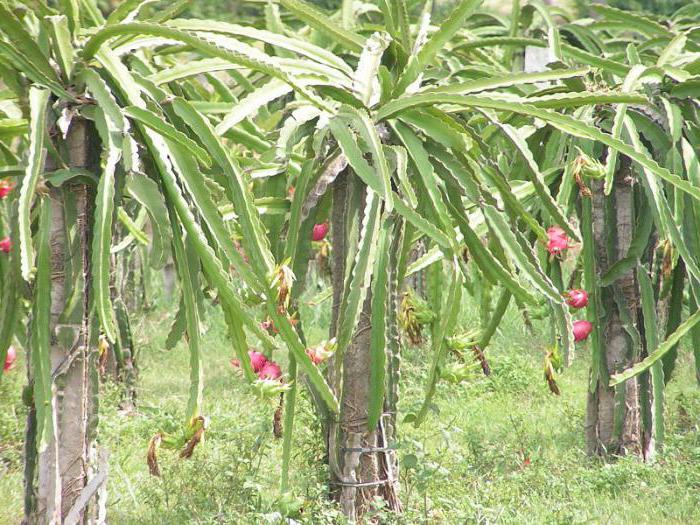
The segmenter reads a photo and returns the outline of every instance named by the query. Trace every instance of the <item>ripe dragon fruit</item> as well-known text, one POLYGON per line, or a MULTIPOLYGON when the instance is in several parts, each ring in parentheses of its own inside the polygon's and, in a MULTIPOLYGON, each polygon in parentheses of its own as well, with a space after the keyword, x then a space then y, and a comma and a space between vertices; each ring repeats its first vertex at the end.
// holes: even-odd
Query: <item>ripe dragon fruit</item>
POLYGON ((314 225, 312 233, 312 241, 319 241, 323 240, 326 236, 329 230, 329 225, 327 221, 323 223, 314 225))
POLYGON ((9 371, 13 366, 14 362, 16 358, 16 349, 12 346, 8 346, 7 352, 3 370, 5 372, 9 371))
POLYGON ((588 304, 588 294, 585 290, 581 289, 572 289, 565 293, 566 299, 567 304, 572 307, 578 309, 586 307, 588 304))
POLYGON ((583 320, 578 320, 573 323, 573 333, 575 342, 579 342, 584 340, 588 338, 593 329, 593 325, 589 321, 583 320))
MULTIPOLYGON (((258 373, 267 365, 268 361, 263 353, 252 350, 248 351, 251 367, 255 373, 258 373)), ((230 360, 232 366, 236 368, 240 368, 241 366, 240 360, 236 358, 230 360)))
POLYGON ((553 226, 547 230, 548 241, 546 247, 547 251, 552 255, 556 255, 560 254, 565 250, 570 247, 569 243, 569 239, 565 231, 561 227, 553 226))
POLYGON ((280 366, 276 362, 268 361, 262 368, 258 373, 259 379, 267 379, 276 380, 280 378, 282 374, 280 366))
POLYGON ((10 237, 5 237, 1 239, 0 240, 0 251, 5 252, 3 253, 8 253, 11 251, 12 243, 10 237))
POLYGON ((15 184, 7 180, 0 180, 0 199, 4 199, 14 188, 15 184))
POLYGON ((566 238, 568 236, 567 235, 564 229, 558 226, 553 226, 549 228, 548 228, 546 233, 550 239, 555 238, 562 237, 566 238))
POLYGON ((254 372, 259 373, 268 363, 267 358, 260 352, 255 351, 251 350, 248 353, 250 360, 251 366, 254 372))

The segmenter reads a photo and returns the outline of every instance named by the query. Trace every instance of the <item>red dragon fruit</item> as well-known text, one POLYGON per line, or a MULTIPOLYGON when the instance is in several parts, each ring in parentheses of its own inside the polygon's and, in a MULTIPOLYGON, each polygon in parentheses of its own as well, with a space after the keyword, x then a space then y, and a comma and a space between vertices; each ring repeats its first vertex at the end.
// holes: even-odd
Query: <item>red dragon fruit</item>
POLYGON ((252 350, 248 352, 250 360, 251 366, 254 372, 258 373, 266 366, 268 362, 265 356, 260 352, 255 351, 252 350))
POLYGON ((329 230, 329 225, 327 221, 323 223, 314 225, 312 235, 312 241, 319 241, 323 240, 326 236, 329 230))
POLYGON ((547 230, 548 241, 546 247, 548 252, 552 255, 557 255, 561 253, 565 250, 570 247, 569 243, 569 239, 565 231, 561 227, 553 226, 547 230))
POLYGON ((3 369, 5 373, 10 370, 13 366, 14 362, 16 358, 16 349, 12 346, 8 346, 7 352, 5 361, 3 369))
POLYGON ((280 378, 282 374, 280 366, 276 363, 268 360, 262 368, 258 373, 259 379, 267 379, 276 380, 280 378))
POLYGON ((12 243, 10 237, 5 237, 1 239, 0 240, 0 251, 5 252, 3 253, 8 253, 11 251, 12 243))
POLYGON ((555 238, 562 237, 567 238, 567 235, 564 229, 558 226, 553 226, 547 229, 547 234, 550 239, 555 238))
POLYGON ((0 199, 4 199, 14 188, 15 184, 7 180, 0 180, 0 199))
MULTIPOLYGON (((267 359, 263 353, 252 350, 248 351, 251 367, 255 373, 259 373, 268 363, 267 359)), ((232 366, 236 368, 240 368, 241 364, 239 359, 235 358, 230 361, 232 366)))
POLYGON ((573 323, 573 333, 575 342, 579 342, 584 340, 588 338, 593 329, 593 325, 589 321, 583 320, 578 320, 573 323))
POLYGON ((567 304, 572 307, 578 309, 585 308, 588 304, 588 295, 586 291, 582 289, 572 289, 565 293, 566 299, 567 304))

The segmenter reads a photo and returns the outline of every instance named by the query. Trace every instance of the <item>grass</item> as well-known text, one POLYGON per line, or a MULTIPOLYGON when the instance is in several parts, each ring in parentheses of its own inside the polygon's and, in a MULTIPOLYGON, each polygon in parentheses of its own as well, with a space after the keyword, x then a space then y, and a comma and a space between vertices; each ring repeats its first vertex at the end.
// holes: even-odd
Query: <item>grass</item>
MULTIPOLYGON (((583 346, 573 366, 559 377, 562 397, 551 396, 541 373, 545 326, 536 326, 536 335, 525 332, 515 309, 510 311, 488 354, 493 374, 487 378, 477 375, 458 385, 440 383, 433 413, 421 428, 401 424, 398 447, 402 463, 402 499, 407 511, 397 518, 376 511, 379 523, 614 523, 698 523, 700 500, 700 436, 698 429, 700 398, 688 350, 682 351, 676 376, 667 389, 667 447, 652 465, 628 457, 609 463, 587 458, 582 450, 588 355, 583 346)), ((190 460, 179 460, 176 452, 162 449, 159 455, 163 477, 150 477, 145 460, 148 441, 159 430, 174 430, 182 421, 188 387, 187 352, 183 343, 170 352, 162 348, 172 315, 161 310, 149 313, 137 323, 141 370, 138 412, 129 416, 118 411, 119 389, 113 384, 105 384, 98 442, 110 452, 108 515, 113 524, 259 524, 280 522, 276 498, 282 444, 271 433, 274 406, 257 400, 229 364, 232 353, 221 318, 213 309, 208 314, 205 338, 205 413, 211 418, 210 429, 190 460)), ((324 498, 323 443, 308 395, 301 395, 295 433, 292 485, 304 502, 300 523, 320 524, 343 523, 337 508, 324 498)), ((17 367, 0 382, 0 491, 10 496, 0 511, 0 523, 19 523, 22 503, 21 445, 25 412, 21 402, 23 363, 20 357, 17 367)), ((403 364, 402 414, 418 409, 421 400, 429 361, 428 349, 406 351, 403 364)), ((311 343, 323 338, 328 319, 326 308, 319 307, 307 332, 311 343)), ((462 325, 474 324, 476 316, 468 304, 462 325)))

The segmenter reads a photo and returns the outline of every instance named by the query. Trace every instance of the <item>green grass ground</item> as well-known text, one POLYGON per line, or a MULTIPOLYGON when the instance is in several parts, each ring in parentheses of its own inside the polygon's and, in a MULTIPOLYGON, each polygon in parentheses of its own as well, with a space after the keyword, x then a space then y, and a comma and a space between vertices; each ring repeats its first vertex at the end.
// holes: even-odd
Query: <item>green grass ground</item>
MULTIPOLYGON (((573 366, 560 377, 561 397, 550 395, 541 373, 543 338, 526 333, 516 311, 511 311, 488 353, 493 373, 489 378, 478 376, 457 386, 441 383, 436 396, 436 410, 421 428, 401 424, 399 450, 403 463, 402 498, 407 511, 395 519, 378 513, 378 520, 387 523, 578 523, 683 524, 700 523, 700 392, 694 378, 688 350, 682 351, 678 371, 667 392, 667 448, 651 466, 630 458, 607 463, 587 458, 582 450, 588 354, 583 346, 573 366)), ((213 310, 208 318, 204 349, 206 361, 205 413, 212 419, 210 428, 191 460, 178 460, 176 452, 164 450, 159 454, 163 478, 150 477, 145 459, 148 440, 156 431, 174 429, 183 417, 188 385, 187 354, 184 344, 171 351, 162 350, 171 314, 153 312, 137 323, 137 338, 141 346, 141 374, 138 413, 126 416, 117 410, 118 390, 105 384, 99 435, 100 446, 109 449, 109 522, 115 524, 255 524, 279 522, 275 502, 282 444, 272 436, 271 424, 274 406, 258 401, 228 364, 232 353, 221 318, 213 310)), ((297 494, 305 500, 301 523, 343 523, 335 507, 324 499, 323 445, 308 396, 302 395, 296 428, 292 478, 297 494)), ((20 522, 22 493, 21 452, 24 412, 20 399, 24 363, 20 363, 0 384, 0 492, 9 496, 0 510, 0 524, 20 522)), ((404 359, 403 413, 414 410, 421 400, 428 360, 427 350, 409 350, 404 359)), ((311 343, 322 338, 328 314, 321 312, 309 334, 311 343)), ((472 321, 467 314, 461 323, 468 327, 472 321)))

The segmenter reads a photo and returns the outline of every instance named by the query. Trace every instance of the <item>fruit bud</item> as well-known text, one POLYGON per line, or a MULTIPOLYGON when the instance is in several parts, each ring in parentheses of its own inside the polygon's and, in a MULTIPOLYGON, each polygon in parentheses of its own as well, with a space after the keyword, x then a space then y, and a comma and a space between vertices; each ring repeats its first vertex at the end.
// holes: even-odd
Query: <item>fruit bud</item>
POLYGON ((554 370, 552 360, 552 353, 548 352, 545 356, 544 363, 544 377, 548 385, 550 392, 556 395, 560 395, 561 393, 555 378, 554 370))
POLYGON ((291 295, 291 290, 293 283, 296 279, 294 274, 288 265, 291 261, 288 259, 274 269, 270 282, 271 288, 276 288, 277 292, 277 311, 281 314, 285 314, 288 308, 291 295))
POLYGON ((451 336, 446 339, 447 346, 450 350, 457 351, 461 351, 473 347, 478 344, 478 342, 480 335, 478 330, 472 330, 451 336))
POLYGON ((433 323, 435 315, 430 308, 429 304, 421 298, 410 288, 404 295, 399 314, 399 322, 404 331, 406 332, 411 343, 415 346, 422 344, 422 325, 433 323))
POLYGON ((602 179, 605 175, 605 166, 598 161, 592 158, 579 149, 579 156, 574 160, 573 171, 573 176, 581 176, 593 179, 602 179))
POLYGON ((327 342, 323 342, 318 345, 306 349, 307 354, 315 365, 318 365, 330 357, 334 352, 336 348, 335 338, 327 342))
POLYGON ((277 401, 281 393, 282 393, 290 389, 290 385, 277 380, 260 378, 251 385, 256 395, 261 398, 272 401, 277 401))
POLYGON ((451 362, 440 368, 440 375, 441 379, 454 384, 457 384, 465 380, 476 377, 476 374, 479 367, 477 363, 473 363, 451 362))
POLYGON ((558 344, 548 348, 547 355, 550 360, 553 367, 557 372, 561 372, 563 369, 563 365, 562 356, 558 344))
POLYGON ((260 323, 260 328, 266 331, 271 335, 275 335, 279 333, 279 330, 275 327, 274 322, 270 319, 269 318, 260 323))

